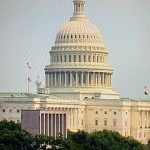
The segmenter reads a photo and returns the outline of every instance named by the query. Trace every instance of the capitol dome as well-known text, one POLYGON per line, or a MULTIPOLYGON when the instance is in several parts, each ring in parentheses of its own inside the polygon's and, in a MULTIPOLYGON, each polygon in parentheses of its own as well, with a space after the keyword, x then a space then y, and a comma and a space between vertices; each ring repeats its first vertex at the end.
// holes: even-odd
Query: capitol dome
POLYGON ((113 71, 112 67, 108 63, 108 52, 103 42, 102 36, 98 28, 91 22, 87 19, 84 12, 84 8, 85 0, 74 0, 74 10, 73 17, 70 18, 69 22, 62 26, 58 32, 56 36, 55 43, 52 47, 50 53, 50 64, 45 67, 45 89, 47 93, 51 93, 63 97, 78 97, 82 95, 84 97, 88 96, 101 95, 102 98, 108 98, 111 94, 112 98, 119 95, 116 92, 112 91, 112 77, 113 71), (81 95, 78 93, 82 93, 81 95))
POLYGON ((80 41, 81 42, 85 42, 87 41, 91 43, 103 43, 102 36, 98 28, 92 23, 87 19, 84 19, 80 20, 74 20, 70 21, 60 28, 60 29, 56 37, 55 43, 65 43, 76 42, 76 43, 80 41))
POLYGON ((99 43, 103 43, 102 36, 99 30, 96 26, 96 25, 91 22, 85 17, 84 10, 84 3, 85 1, 78 0, 74 0, 74 13, 73 17, 71 17, 69 22, 62 26, 58 32, 56 37, 55 44, 60 43, 69 43, 73 42, 78 43, 78 42, 99 43))

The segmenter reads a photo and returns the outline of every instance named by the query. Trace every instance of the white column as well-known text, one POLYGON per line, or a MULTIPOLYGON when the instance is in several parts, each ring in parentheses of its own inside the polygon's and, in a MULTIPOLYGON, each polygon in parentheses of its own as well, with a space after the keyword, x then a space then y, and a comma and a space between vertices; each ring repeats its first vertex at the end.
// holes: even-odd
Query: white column
POLYGON ((112 87, 112 74, 110 74, 110 87, 112 87))
POLYGON ((55 80, 54 78, 55 84, 55 88, 57 85, 57 79, 56 78, 57 72, 55 72, 55 80))
POLYGON ((81 86, 83 86, 83 72, 81 72, 81 86))
POLYGON ((102 87, 104 87, 104 72, 102 72, 102 87))
POLYGON ((93 76, 93 71, 91 74, 91 85, 92 87, 94 82, 92 81, 94 81, 93 76))
POLYGON ((107 75, 107 87, 109 88, 110 87, 109 84, 110 80, 109 82, 109 72, 107 75))
POLYGON ((50 136, 49 133, 49 113, 47 114, 48 118, 47 120, 48 122, 48 136, 50 136))
POLYGON ((101 75, 99 71, 98 74, 98 86, 101 86, 101 75))
POLYGON ((45 86, 47 89, 47 71, 45 74, 45 86))
POLYGON ((47 74, 47 87, 49 87, 49 71, 47 74))
POLYGON ((95 74, 95 86, 97 86, 97 72, 93 73, 95 74))
POLYGON ((87 86, 89 86, 89 72, 87 72, 87 86))
POLYGON ((64 82, 64 86, 66 86, 66 72, 64 72, 64 77, 65 75, 64 82))
POLYGON ((74 112, 75 116, 74 114, 75 118, 75 127, 77 130, 77 109, 75 107, 75 114, 74 112))
POLYGON ((55 116, 55 134, 54 132, 55 138, 57 136, 56 133, 56 113, 55 116))
POLYGON ((61 87, 61 81, 62 83, 61 78, 61 72, 59 72, 59 83, 61 87))
POLYGON ((41 112, 40 115, 40 129, 39 134, 41 134, 41 112))
POLYGON ((62 112, 62 135, 64 132, 64 114, 62 112))
POLYGON ((51 86, 53 86, 53 72, 51 72, 51 86))
POLYGON ((105 75, 105 87, 107 87, 107 72, 105 75))
POLYGON ((72 76, 72 72, 70 72, 70 86, 72 86, 72 79, 73 81, 72 76))
POLYGON ((49 88, 51 85, 51 72, 49 72, 49 88))
POLYGON ((44 127, 44 136, 45 134, 45 113, 43 113, 44 119, 43 125, 44 127))
POLYGON ((76 72, 76 88, 78 85, 78 72, 76 72))
POLYGON ((54 128, 53 125, 53 119, 54 121, 53 116, 53 112, 51 115, 51 136, 54 136, 53 129, 54 128))

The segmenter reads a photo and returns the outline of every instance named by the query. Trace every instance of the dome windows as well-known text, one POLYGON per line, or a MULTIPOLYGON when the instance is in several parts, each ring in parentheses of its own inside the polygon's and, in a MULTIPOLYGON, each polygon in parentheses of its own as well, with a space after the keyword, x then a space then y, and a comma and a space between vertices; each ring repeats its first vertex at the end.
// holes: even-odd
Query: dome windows
POLYGON ((76 55, 74 55, 74 62, 76 62, 76 55))
POLYGON ((61 35, 59 34, 56 39, 55 43, 73 43, 84 42, 88 41, 90 43, 99 43, 101 40, 99 35, 93 34, 82 34, 78 33, 72 34, 67 33, 65 34, 61 34, 61 35))
POLYGON ((81 62, 81 55, 79 55, 79 62, 81 62))
POLYGON ((86 62, 86 55, 84 55, 84 62, 86 62))
POLYGON ((69 62, 71 62, 71 55, 69 55, 69 62))
POLYGON ((65 54, 64 58, 64 62, 67 62, 67 58, 65 54))
POLYGON ((51 58, 50 62, 52 63, 56 63, 69 62, 74 62, 89 63, 107 63, 107 55, 95 53, 88 53, 82 54, 78 53, 74 54, 69 54, 65 53, 67 54, 51 54, 51 58))

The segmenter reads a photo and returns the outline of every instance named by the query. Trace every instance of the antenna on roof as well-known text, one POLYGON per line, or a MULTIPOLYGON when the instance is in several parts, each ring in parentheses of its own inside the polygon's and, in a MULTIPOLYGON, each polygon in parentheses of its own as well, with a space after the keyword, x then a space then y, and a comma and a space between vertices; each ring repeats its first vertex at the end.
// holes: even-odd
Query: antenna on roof
POLYGON ((39 76, 37 76, 37 81, 36 79, 35 83, 37 87, 37 92, 38 94, 38 89, 41 87, 39 86, 43 83, 39 80, 39 76))

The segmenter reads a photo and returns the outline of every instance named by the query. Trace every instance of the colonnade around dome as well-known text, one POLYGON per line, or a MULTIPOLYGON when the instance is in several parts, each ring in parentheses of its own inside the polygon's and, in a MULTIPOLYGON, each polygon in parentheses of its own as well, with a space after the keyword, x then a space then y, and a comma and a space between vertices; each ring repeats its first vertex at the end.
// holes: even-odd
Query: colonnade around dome
POLYGON ((112 88, 112 73, 100 72, 81 72, 73 71, 75 72, 65 71, 62 71, 58 72, 46 72, 45 76, 46 82, 46 88, 53 87, 86 87, 95 87, 108 88, 112 88))

